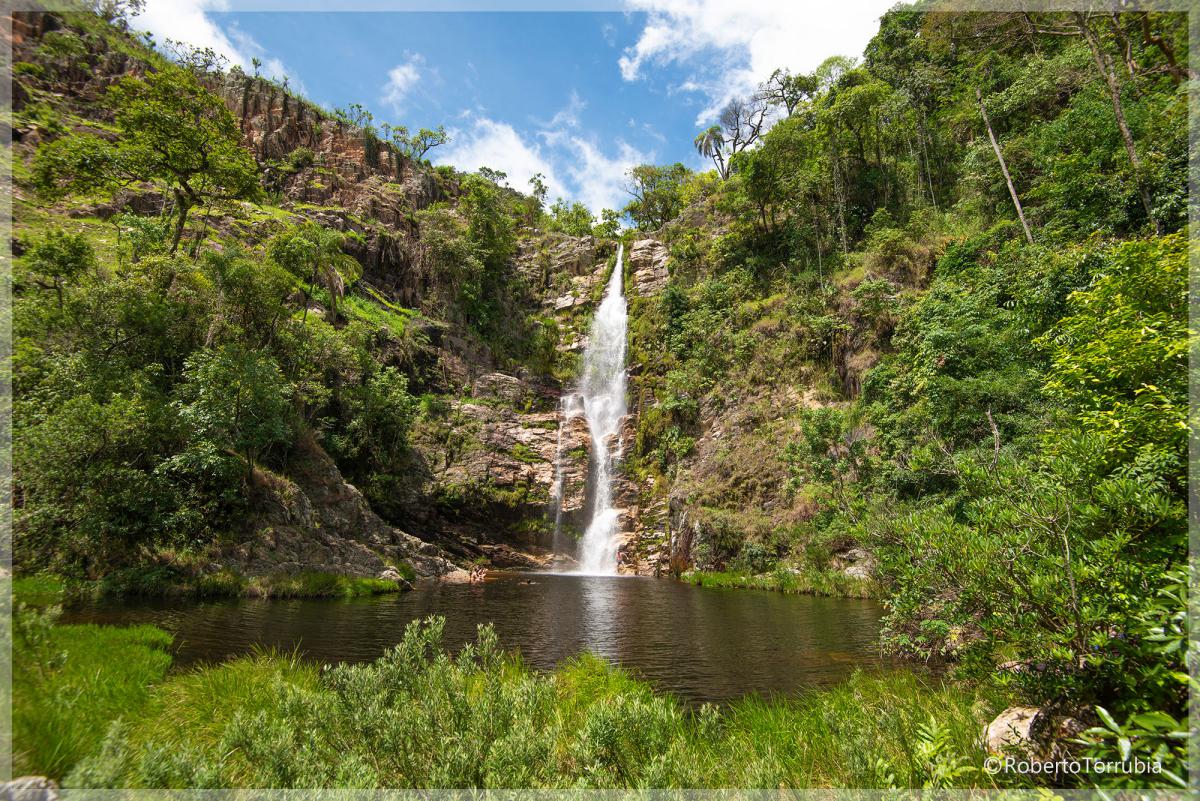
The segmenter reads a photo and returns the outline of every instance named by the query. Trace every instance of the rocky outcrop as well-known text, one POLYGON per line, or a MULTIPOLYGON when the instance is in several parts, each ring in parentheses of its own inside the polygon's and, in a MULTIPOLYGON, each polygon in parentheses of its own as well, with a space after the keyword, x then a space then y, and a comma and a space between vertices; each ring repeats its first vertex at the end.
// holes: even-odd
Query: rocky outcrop
POLYGON ((495 372, 484 374, 475 380, 472 392, 473 398, 496 398, 516 407, 521 407, 531 399, 532 391, 528 384, 517 377, 502 373, 495 372))
POLYGON ((556 313, 573 311, 578 308, 593 305, 600 285, 608 275, 609 270, 607 262, 601 262, 594 265, 587 271, 569 277, 562 286, 556 285, 551 287, 545 302, 556 313))
POLYGON ((345 482, 333 461, 315 442, 308 438, 298 443, 287 476, 257 470, 254 477, 255 510, 248 535, 242 542, 225 547, 219 557, 221 565, 250 576, 311 571, 329 572, 358 577, 387 577, 387 571, 400 561, 409 564, 419 576, 440 576, 458 569, 441 549, 387 524, 373 512, 357 488, 345 482))
POLYGON ((556 466, 557 485, 555 491, 559 520, 577 528, 585 524, 588 511, 588 498, 591 446, 591 436, 586 419, 578 414, 570 413, 561 419, 560 439, 556 446, 557 457, 556 466))
POLYGON ((669 257, 668 251, 662 243, 653 239, 642 239, 631 243, 627 259, 629 264, 633 293, 644 298, 656 294, 664 289, 669 279, 667 264, 669 257))
POLYGON ((841 571, 848 577, 865 580, 873 578, 877 565, 877 561, 874 554, 861 547, 846 547, 834 553, 830 561, 830 565, 833 569, 841 571))

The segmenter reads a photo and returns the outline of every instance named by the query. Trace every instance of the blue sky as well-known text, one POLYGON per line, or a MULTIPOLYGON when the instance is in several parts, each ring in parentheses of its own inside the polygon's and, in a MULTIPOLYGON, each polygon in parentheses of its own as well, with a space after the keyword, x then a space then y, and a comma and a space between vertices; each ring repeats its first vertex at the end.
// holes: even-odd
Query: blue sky
POLYGON ((211 47, 245 68, 257 56, 268 75, 288 75, 292 87, 330 109, 361 102, 378 120, 411 127, 446 125, 452 143, 429 154, 433 160, 471 171, 485 165, 508 172, 510 185, 523 190, 534 171, 547 175, 551 195, 584 202, 595 211, 624 204, 624 173, 636 163, 682 161, 692 167, 703 167, 690 142, 729 97, 745 93, 777 67, 809 71, 830 55, 859 56, 890 3, 877 0, 845 0, 839 4, 745 0, 621 0, 604 4, 624 10, 595 12, 265 11, 250 0, 150 0, 134 26, 153 32, 160 43, 169 38, 211 47))

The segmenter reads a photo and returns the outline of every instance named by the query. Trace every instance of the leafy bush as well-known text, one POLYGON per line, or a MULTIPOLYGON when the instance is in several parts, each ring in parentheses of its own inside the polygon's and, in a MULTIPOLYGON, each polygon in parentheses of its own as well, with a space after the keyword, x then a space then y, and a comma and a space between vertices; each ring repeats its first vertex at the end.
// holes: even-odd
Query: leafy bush
POLYGON ((591 656, 576 657, 549 675, 529 671, 516 657, 500 652, 492 628, 482 626, 476 641, 452 657, 441 648, 442 620, 410 623, 400 644, 373 664, 317 667, 293 659, 263 654, 174 676, 157 690, 148 709, 113 731, 105 745, 67 777, 67 786, 216 787, 576 787, 870 786, 882 764, 898 786, 976 784, 980 773, 963 768, 983 761, 975 741, 980 722, 972 708, 979 699, 950 685, 926 685, 910 674, 855 675, 844 685, 791 700, 747 699, 721 711, 709 705, 693 711, 591 656), (925 708, 938 709, 936 724, 930 722, 925 708))

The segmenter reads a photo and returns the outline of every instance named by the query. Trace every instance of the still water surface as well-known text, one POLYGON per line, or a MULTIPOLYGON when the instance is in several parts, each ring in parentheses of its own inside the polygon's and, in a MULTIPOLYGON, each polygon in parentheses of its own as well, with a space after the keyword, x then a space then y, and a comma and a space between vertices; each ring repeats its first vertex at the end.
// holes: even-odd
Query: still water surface
POLYGON ((67 611, 69 622, 154 623, 176 634, 176 665, 223 660, 261 646, 300 650, 307 657, 324 662, 363 662, 373 660, 399 640, 408 621, 433 615, 445 616, 445 644, 453 650, 474 638, 477 624, 492 622, 505 649, 519 649, 527 665, 547 670, 580 651, 589 651, 634 671, 657 687, 691 702, 725 702, 745 695, 790 693, 843 680, 856 667, 880 666, 878 639, 881 609, 874 601, 789 595, 761 591, 705 589, 673 581, 631 577, 501 574, 482 584, 447 584, 418 587, 414 592, 352 600, 261 600, 96 604, 67 611))

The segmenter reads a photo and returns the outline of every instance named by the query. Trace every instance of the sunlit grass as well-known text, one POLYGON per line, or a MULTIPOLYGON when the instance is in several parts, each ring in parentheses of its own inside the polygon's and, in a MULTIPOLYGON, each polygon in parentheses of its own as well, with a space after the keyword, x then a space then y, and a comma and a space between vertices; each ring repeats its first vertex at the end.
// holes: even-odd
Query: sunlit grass
POLYGON ((124 628, 89 625, 50 626, 48 616, 23 610, 14 621, 13 710, 13 775, 33 774, 60 777, 97 748, 113 720, 135 715, 149 697, 150 685, 162 679, 172 659, 166 650, 172 641, 171 635, 150 625, 124 628))
POLYGON ((824 787, 923 786, 952 766, 955 785, 987 785, 977 738, 991 705, 968 689, 903 672, 857 673, 837 687, 779 699, 747 699, 727 707, 689 707, 593 656, 577 656, 549 675, 532 671, 516 656, 498 652, 494 633, 484 628, 477 643, 452 658, 441 649, 440 621, 409 625, 402 643, 374 664, 321 668, 288 655, 261 653, 218 666, 194 669, 167 679, 119 735, 67 780, 74 786, 431 787, 824 787))
POLYGON ((252 596, 276 598, 318 598, 341 597, 346 598, 396 592, 402 588, 394 581, 371 578, 356 577, 313 571, 291 574, 276 574, 250 580, 241 594, 252 596))
POLYGON ((64 598, 66 584, 60 577, 44 574, 16 577, 12 579, 13 604, 21 603, 34 607, 43 607, 61 604, 64 598))
POLYGON ((735 571, 691 571, 683 574, 680 579, 694 585, 709 588, 759 589, 797 594, 808 594, 855 598, 875 598, 880 596, 880 589, 874 581, 852 577, 836 571, 807 571, 796 573, 786 570, 777 570, 761 574, 752 574, 735 571))

